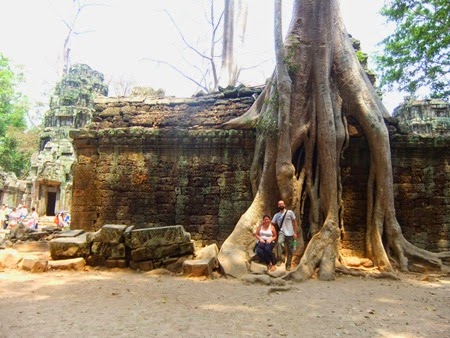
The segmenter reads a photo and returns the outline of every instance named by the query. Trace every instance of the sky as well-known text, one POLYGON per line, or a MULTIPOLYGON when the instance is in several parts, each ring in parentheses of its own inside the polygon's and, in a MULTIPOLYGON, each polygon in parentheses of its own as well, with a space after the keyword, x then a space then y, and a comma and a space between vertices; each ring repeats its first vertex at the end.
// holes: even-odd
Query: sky
MULTIPOLYGON (((164 9, 169 12, 190 44, 200 43, 205 34, 205 0, 85 0, 81 2, 97 5, 86 7, 79 15, 76 28, 79 34, 73 36, 71 42, 71 63, 85 63, 104 74, 108 83, 123 79, 135 85, 149 86, 155 89, 163 88, 168 96, 189 97, 198 90, 195 85, 168 67, 149 60, 163 60, 188 71, 196 57, 189 53, 164 9)), ((0 23, 0 53, 9 58, 14 65, 21 65, 26 81, 20 89, 30 98, 31 103, 40 101, 47 103, 54 86, 61 77, 63 44, 68 32, 64 22, 71 22, 75 12, 72 0, 1 0, 2 16, 0 23)), ((240 78, 245 85, 260 85, 272 74, 274 57, 272 33, 273 11, 273 0, 249 0, 249 12, 246 37, 246 48, 242 56, 242 65, 251 68, 241 74, 240 78)), ((377 44, 393 30, 384 23, 384 19, 379 12, 385 0, 341 0, 341 9, 348 32, 361 41, 362 49, 370 55, 382 49, 377 44)), ((383 102, 390 112, 401 103, 404 95, 394 92, 384 94, 383 102)), ((292 0, 285 0, 283 27, 288 28, 291 11, 292 0)), ((219 7, 223 0, 213 0, 219 7)), ((114 92, 110 85, 110 95, 114 92)))

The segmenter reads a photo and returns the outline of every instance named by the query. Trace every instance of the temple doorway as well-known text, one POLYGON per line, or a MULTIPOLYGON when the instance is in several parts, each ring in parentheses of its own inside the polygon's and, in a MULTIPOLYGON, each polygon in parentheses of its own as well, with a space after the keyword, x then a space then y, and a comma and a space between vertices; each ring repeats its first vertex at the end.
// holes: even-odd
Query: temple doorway
POLYGON ((53 216, 55 215, 56 199, 56 192, 52 192, 48 191, 47 194, 47 198, 46 215, 49 216, 53 216))

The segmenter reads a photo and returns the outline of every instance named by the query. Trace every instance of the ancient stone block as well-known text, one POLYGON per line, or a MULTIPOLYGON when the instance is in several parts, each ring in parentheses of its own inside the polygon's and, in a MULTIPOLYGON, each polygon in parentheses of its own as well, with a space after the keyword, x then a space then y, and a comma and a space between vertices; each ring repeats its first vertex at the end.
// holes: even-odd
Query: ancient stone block
POLYGON ((85 258, 86 262, 87 265, 92 266, 105 266, 105 262, 107 258, 107 257, 104 256, 90 255, 85 258))
POLYGON ((194 247, 193 242, 188 242, 176 244, 161 245, 156 241, 148 241, 146 246, 136 249, 131 251, 131 255, 132 259, 137 261, 150 260, 161 259, 159 258, 180 256, 190 254, 194 252, 194 247))
POLYGON ((187 260, 183 262, 183 274, 192 277, 198 277, 202 276, 211 277, 213 270, 215 266, 215 262, 214 258, 210 258, 212 259, 192 260, 187 260))
POLYGON ((17 250, 9 248, 1 250, 0 251, 0 268, 6 268, 15 269, 17 268, 19 263, 22 261, 23 257, 17 250))
POLYGON ((124 241, 123 234, 125 230, 128 226, 127 225, 111 224, 106 224, 101 228, 99 237, 98 237, 94 240, 97 241, 104 243, 116 244, 120 243, 124 241))
POLYGON ((84 233, 84 231, 82 230, 68 230, 66 231, 62 231, 56 235, 56 238, 71 237, 76 237, 84 233))
POLYGON ((130 260, 129 263, 129 268, 133 270, 137 270, 139 267, 139 262, 133 261, 135 260, 130 260))
POLYGON ((150 271, 154 269, 154 266, 152 261, 146 261, 142 262, 139 262, 138 266, 141 271, 150 271))
POLYGON ((67 259, 52 261, 48 261, 48 265, 49 269, 56 270, 75 270, 80 271, 84 270, 86 263, 85 259, 81 257, 76 258, 67 259))
POLYGON ((130 240, 130 247, 133 249, 139 248, 145 245, 149 246, 163 245, 178 243, 189 242, 191 238, 189 233, 187 233, 181 225, 174 225, 176 226, 158 227, 152 228, 136 229, 131 231, 130 240), (150 245, 145 244, 149 241, 154 242, 154 245, 151 242, 150 245))
POLYGON ((212 260, 213 262, 213 268, 218 268, 218 257, 219 249, 217 245, 216 244, 212 244, 200 249, 196 252, 195 260, 212 260))
POLYGON ((22 262, 21 267, 23 270, 33 272, 31 273, 45 272, 47 269, 48 265, 48 261, 38 259, 30 258, 24 258, 22 262))
POLYGON ((109 259, 105 261, 105 266, 109 268, 126 268, 127 266, 127 264, 126 260, 122 259, 109 259))
POLYGON ((116 259, 125 258, 126 256, 126 248, 124 243, 121 243, 117 244, 111 245, 111 258, 116 259))
POLYGON ((91 247, 91 251, 93 255, 106 257, 107 258, 111 256, 112 249, 113 245, 111 244, 99 242, 93 242, 91 247))
POLYGON ((50 254, 53 259, 63 259, 77 257, 82 257, 90 255, 90 246, 86 239, 85 233, 77 237, 61 238, 55 238, 50 241, 50 254))

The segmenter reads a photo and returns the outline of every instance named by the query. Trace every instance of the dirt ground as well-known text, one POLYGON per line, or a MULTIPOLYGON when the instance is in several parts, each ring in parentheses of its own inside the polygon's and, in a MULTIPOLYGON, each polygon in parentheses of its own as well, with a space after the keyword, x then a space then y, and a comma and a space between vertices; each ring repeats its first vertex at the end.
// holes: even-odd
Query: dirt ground
POLYGON ((339 276, 335 281, 325 282, 314 280, 293 284, 288 291, 269 292, 271 287, 256 284, 248 285, 234 279, 191 279, 179 276, 157 276, 127 269, 119 270, 107 270, 88 268, 84 272, 66 271, 53 271, 37 274, 16 270, 0 271, 0 337, 77 337, 81 335, 91 337, 149 337, 153 336, 186 337, 334 337, 338 336, 361 337, 450 337, 450 278, 409 274, 401 276, 401 281, 369 279, 357 277, 339 276))

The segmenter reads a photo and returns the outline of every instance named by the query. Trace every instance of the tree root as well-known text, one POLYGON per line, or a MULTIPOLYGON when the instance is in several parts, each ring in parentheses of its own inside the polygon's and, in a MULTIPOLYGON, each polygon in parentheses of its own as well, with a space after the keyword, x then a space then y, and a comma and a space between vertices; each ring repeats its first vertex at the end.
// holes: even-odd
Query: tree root
POLYGON ((359 277, 372 278, 381 279, 383 278, 395 280, 400 280, 400 277, 393 273, 389 272, 379 272, 375 273, 356 269, 352 269, 342 266, 338 266, 340 267, 336 267, 336 272, 338 272, 342 274, 347 275, 359 277))

